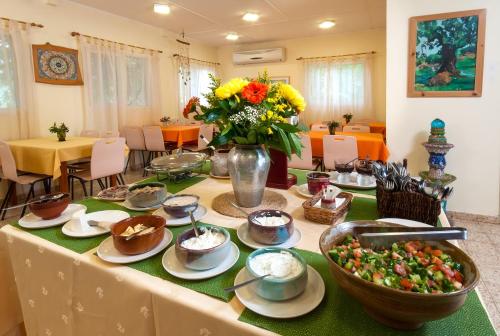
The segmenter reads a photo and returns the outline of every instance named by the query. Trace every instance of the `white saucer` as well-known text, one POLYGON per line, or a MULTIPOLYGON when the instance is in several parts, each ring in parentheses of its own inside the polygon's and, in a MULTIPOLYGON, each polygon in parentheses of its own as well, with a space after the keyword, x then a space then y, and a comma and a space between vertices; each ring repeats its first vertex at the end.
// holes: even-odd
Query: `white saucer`
POLYGON ((163 256, 162 261, 163 268, 172 275, 178 278, 189 280, 199 280, 214 277, 225 272, 235 264, 239 258, 240 252, 237 246, 233 242, 229 242, 231 247, 225 260, 218 266, 209 270, 201 271, 192 270, 185 267, 179 262, 175 254, 175 245, 171 246, 165 253, 163 256))
POLYGON ((225 176, 220 176, 214 175, 211 173, 210 172, 209 176, 216 179, 230 179, 230 176, 229 175, 225 176))
POLYGON ((330 182, 334 185, 341 188, 347 188, 363 190, 373 189, 376 188, 376 180, 373 176, 372 179, 372 183, 371 183, 367 185, 361 185, 356 182, 350 181, 346 183, 341 183, 337 182, 337 178, 330 178, 330 182))
POLYGON ((47 228, 57 226, 62 224, 68 221, 72 218, 73 213, 80 210, 86 210, 87 208, 86 206, 79 204, 75 204, 71 203, 61 214, 60 216, 53 219, 44 220, 37 216, 32 213, 30 213, 21 218, 18 223, 21 227, 30 229, 34 229, 47 228))
MULTIPOLYGON (((75 237, 91 237, 96 236, 110 232, 110 227, 93 226, 89 226, 87 230, 81 230, 83 229, 75 230, 74 224, 79 226, 79 218, 73 218, 65 224, 62 228, 62 233, 68 236, 75 237)), ((106 210, 104 211, 99 211, 87 214, 84 214, 82 219, 87 221, 92 220, 100 222, 116 223, 131 216, 126 212, 118 210, 106 210)))
POLYGON ((309 192, 308 188, 308 184, 306 182, 305 184, 299 185, 294 187, 298 194, 305 197, 309 198, 313 196, 315 196, 309 192))
POLYGON ((120 253, 114 246, 113 241, 113 237, 109 237, 100 243, 97 249, 97 253, 98 257, 105 261, 112 263, 119 264, 123 264, 130 263, 146 259, 157 254, 167 247, 172 240, 173 235, 169 229, 165 229, 163 240, 153 249, 145 253, 136 255, 125 255, 120 253))
POLYGON ((391 223, 398 224, 411 227, 432 227, 431 225, 416 221, 406 219, 396 218, 384 218, 380 219, 377 219, 377 221, 381 221, 391 223))
POLYGON ((283 243, 275 245, 268 245, 262 244, 257 242, 251 238, 248 232, 248 224, 249 223, 245 222, 238 227, 237 231, 237 235, 241 242, 251 248, 256 249, 269 247, 292 248, 298 244, 301 239, 301 233, 298 228, 294 227, 294 232, 288 240, 283 243))
POLYGON ((169 193, 167 193, 167 196, 163 201, 156 205, 151 207, 136 207, 131 204, 128 200, 123 201, 122 203, 117 203, 120 205, 130 210, 135 211, 152 211, 162 207, 162 204, 168 196, 173 195, 169 193))
MULTIPOLYGON (((166 225, 169 226, 180 226, 192 223, 189 216, 180 218, 174 217, 168 214, 164 211, 163 207, 162 207, 153 212, 153 216, 154 215, 160 216, 166 219, 166 225)), ((198 207, 193 213, 195 220, 195 221, 199 221, 200 219, 206 215, 207 211, 206 207, 202 206, 204 205, 199 205, 198 207)))
MULTIPOLYGON (((312 267, 308 265, 308 280, 305 291, 297 297, 284 301, 273 301, 267 300, 257 295, 254 291, 254 285, 249 285, 238 288, 235 292, 236 296, 244 306, 258 314, 269 317, 281 319, 292 318, 304 315, 316 308, 321 302, 325 293, 325 285, 323 280, 319 273, 312 267)), ((234 283, 235 285, 239 283, 243 282, 252 278, 245 268, 242 268, 236 276, 234 283)))

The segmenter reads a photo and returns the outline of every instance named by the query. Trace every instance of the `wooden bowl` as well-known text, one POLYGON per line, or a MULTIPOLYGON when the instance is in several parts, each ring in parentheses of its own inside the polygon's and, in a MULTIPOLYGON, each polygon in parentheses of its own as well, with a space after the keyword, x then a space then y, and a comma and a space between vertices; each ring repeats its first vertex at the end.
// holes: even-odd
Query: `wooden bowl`
POLYGON ((111 234, 113 238, 113 242, 116 249, 121 253, 127 255, 135 255, 144 253, 149 251, 156 247, 162 240, 164 236, 164 230, 166 222, 163 217, 151 215, 142 215, 144 216, 139 216, 128 218, 118 222, 111 226, 111 234), (155 227, 156 229, 149 233, 138 235, 126 242, 125 237, 119 235, 126 230, 130 226, 134 226, 141 223, 149 227, 155 227))
POLYGON ((58 217, 66 209, 70 202, 70 196, 68 193, 64 193, 64 196, 56 200, 46 201, 41 200, 40 197, 45 197, 57 194, 60 194, 60 192, 55 192, 57 193, 53 193, 37 197, 37 202, 29 205, 30 211, 36 216, 46 220, 52 219, 58 217))
POLYGON ((454 313, 463 305, 468 293, 479 283, 479 272, 472 259, 456 246, 446 241, 433 241, 425 242, 440 249, 445 253, 464 266, 464 283, 462 289, 451 293, 435 294, 427 294, 405 291, 391 288, 376 284, 355 276, 338 265, 331 259, 329 252, 334 246, 342 242, 347 234, 352 234, 353 226, 379 226, 383 225, 394 226, 402 226, 395 224, 384 224, 372 221, 357 221, 355 222, 345 222, 334 227, 330 227, 321 235, 319 243, 321 251, 329 263, 330 272, 341 288, 361 303, 368 314, 381 323, 393 328, 409 330, 421 327, 424 322, 441 319, 454 313))
POLYGON ((269 245, 274 245, 283 243, 290 238, 294 231, 294 227, 293 218, 288 213, 278 210, 259 210, 253 212, 248 215, 248 231, 251 238, 258 243, 269 245), (283 216, 287 219, 283 225, 275 226, 263 226, 255 219, 259 217, 271 217, 273 216, 283 216))

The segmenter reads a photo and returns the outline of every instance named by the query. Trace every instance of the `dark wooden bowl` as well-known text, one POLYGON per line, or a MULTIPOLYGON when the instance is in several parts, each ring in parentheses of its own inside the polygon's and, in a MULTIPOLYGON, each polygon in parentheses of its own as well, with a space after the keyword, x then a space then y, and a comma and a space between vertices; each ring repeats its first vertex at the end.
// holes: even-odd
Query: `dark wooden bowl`
POLYGON ((37 197, 37 202, 29 205, 30 211, 36 216, 46 220, 52 219, 58 217, 66 209, 70 202, 70 195, 65 192, 64 196, 56 200, 46 201, 40 200, 40 197, 46 197, 51 195, 60 194, 60 192, 57 192, 37 197))
POLYGON ((278 210, 259 210, 248 214, 248 228, 250 237, 255 241, 262 244, 271 245, 281 244, 288 240, 294 232, 294 225, 293 218, 288 213, 278 210), (276 215, 276 217, 283 216, 289 219, 283 225, 275 226, 266 226, 260 225, 256 218, 259 217, 271 217, 276 215))
POLYGON ((111 226, 111 232, 115 248, 121 253, 127 255, 135 255, 147 252, 153 249, 161 242, 164 236, 164 229, 166 222, 163 217, 151 215, 142 215, 144 216, 139 216, 128 218, 118 222, 111 226), (155 227, 156 229, 149 233, 142 235, 137 235, 136 237, 126 241, 124 236, 119 235, 126 230, 130 226, 134 226, 141 223, 149 227, 155 227))
POLYGON ((439 294, 425 294, 400 290, 378 285, 355 276, 342 268, 333 261, 328 253, 334 245, 341 243, 347 234, 351 234, 354 226, 386 225, 391 226, 402 226, 395 224, 386 224, 370 221, 356 221, 343 223, 329 228, 321 235, 319 243, 321 251, 329 263, 330 272, 341 288, 361 303, 369 315, 381 323, 396 329, 416 329, 422 326, 424 322, 441 319, 454 313, 463 305, 468 293, 479 283, 479 271, 471 258, 460 249, 447 241, 430 241, 426 242, 440 249, 445 253, 450 255, 453 259, 462 264, 464 268, 464 284, 463 288, 455 292, 439 294))

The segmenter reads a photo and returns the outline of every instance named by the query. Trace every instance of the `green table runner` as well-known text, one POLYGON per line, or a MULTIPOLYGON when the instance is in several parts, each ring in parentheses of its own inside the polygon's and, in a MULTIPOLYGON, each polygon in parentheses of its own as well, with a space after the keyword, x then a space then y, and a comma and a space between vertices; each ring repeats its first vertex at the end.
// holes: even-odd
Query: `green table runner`
MULTIPOLYGON (((293 174, 297 176, 297 185, 301 185, 302 184, 307 183, 306 174, 310 171, 297 169, 290 168, 289 167, 288 172, 293 174)), ((339 188, 343 191, 353 193, 363 194, 367 195, 376 196, 376 191, 375 189, 363 190, 359 189, 343 188, 339 188)))

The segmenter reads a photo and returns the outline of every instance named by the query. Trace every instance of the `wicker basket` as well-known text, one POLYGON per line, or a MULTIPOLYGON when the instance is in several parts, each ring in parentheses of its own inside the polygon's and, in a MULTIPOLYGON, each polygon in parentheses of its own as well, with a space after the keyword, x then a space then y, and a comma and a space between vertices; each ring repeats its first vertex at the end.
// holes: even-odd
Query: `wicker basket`
POLYGON ((334 209, 329 209, 318 207, 313 207, 317 202, 321 200, 322 192, 319 192, 311 198, 303 203, 304 213, 305 218, 312 221, 323 224, 332 225, 347 212, 350 207, 353 196, 352 194, 344 192, 339 193, 337 197, 340 198, 345 198, 345 201, 338 208, 334 209))
POLYGON ((394 192, 384 190, 383 186, 379 183, 377 183, 376 195, 377 199, 377 207, 378 213, 381 218, 400 218, 418 221, 421 222, 436 226, 441 209, 440 201, 423 194, 415 192, 404 192, 400 191, 394 192))

